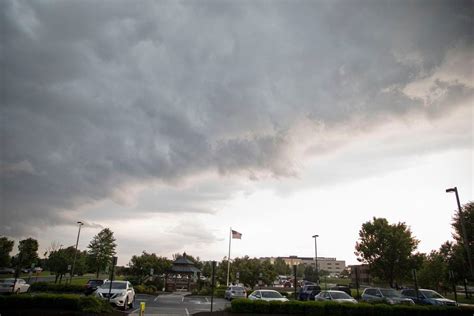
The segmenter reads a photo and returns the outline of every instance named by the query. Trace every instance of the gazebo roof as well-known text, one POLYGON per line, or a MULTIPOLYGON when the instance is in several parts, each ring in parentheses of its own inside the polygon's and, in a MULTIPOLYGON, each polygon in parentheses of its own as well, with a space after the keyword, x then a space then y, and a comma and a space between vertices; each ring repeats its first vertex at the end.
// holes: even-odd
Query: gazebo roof
POLYGON ((195 267, 193 262, 188 259, 187 260, 186 253, 183 253, 183 256, 177 259, 173 262, 172 266, 168 271, 168 272, 175 273, 189 273, 187 274, 196 273, 201 273, 200 269, 199 269, 195 267))

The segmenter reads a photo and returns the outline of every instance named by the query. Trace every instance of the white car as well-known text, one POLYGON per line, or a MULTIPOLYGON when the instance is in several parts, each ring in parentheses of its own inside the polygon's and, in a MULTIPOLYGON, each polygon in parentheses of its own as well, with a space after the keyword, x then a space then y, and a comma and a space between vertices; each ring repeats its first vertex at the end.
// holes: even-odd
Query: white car
POLYGON ((29 291, 30 285, 26 283, 27 282, 23 279, 17 279, 15 284, 15 279, 14 278, 10 278, 3 280, 0 284, 0 293, 14 293, 18 294, 21 293, 25 293, 29 291))
POLYGON ((284 302, 289 300, 278 292, 273 290, 256 290, 249 295, 248 298, 252 300, 276 301, 280 301, 284 302))
POLYGON ((135 296, 135 292, 131 283, 127 281, 113 281, 111 285, 111 281, 106 281, 99 287, 96 289, 95 296, 105 300, 109 300, 109 290, 110 292, 110 302, 118 307, 120 307, 125 311, 128 307, 133 308, 134 304, 135 296))
POLYGON ((354 304, 358 303, 357 300, 356 300, 346 293, 342 291, 332 290, 326 290, 321 292, 315 296, 315 301, 331 301, 341 303, 354 303, 354 304))

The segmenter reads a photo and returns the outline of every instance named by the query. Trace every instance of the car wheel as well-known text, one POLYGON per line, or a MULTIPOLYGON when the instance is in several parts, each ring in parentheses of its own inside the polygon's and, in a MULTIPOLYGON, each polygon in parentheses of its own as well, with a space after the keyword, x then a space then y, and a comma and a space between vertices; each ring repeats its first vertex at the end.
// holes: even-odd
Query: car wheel
POLYGON ((20 294, 20 288, 18 288, 15 292, 15 294, 20 294))
POLYGON ((134 302, 135 298, 134 296, 129 305, 129 306, 132 310, 134 307, 134 302))
POLYGON ((123 307, 124 312, 127 308, 128 306, 128 295, 125 299, 125 300, 123 307))

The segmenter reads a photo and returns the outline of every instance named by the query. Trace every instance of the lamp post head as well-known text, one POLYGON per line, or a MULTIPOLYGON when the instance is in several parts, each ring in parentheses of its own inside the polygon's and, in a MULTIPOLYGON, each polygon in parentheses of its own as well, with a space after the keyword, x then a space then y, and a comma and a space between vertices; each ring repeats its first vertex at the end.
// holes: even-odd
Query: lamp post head
POLYGON ((453 187, 455 188, 450 188, 446 189, 446 193, 455 192, 457 191, 457 187, 453 187))
POLYGON ((84 223, 80 221, 78 221, 77 224, 82 225, 84 225, 84 223))
POLYGON ((314 235, 311 237, 315 238, 319 237, 319 235, 314 235))

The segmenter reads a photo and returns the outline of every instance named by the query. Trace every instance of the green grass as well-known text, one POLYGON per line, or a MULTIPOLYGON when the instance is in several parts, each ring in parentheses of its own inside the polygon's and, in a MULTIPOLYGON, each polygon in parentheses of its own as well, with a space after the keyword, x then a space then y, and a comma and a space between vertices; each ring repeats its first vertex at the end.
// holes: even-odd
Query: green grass
MULTIPOLYGON (((469 297, 471 298, 466 298, 464 293, 458 293, 457 297, 458 299, 458 303, 465 304, 474 304, 474 296, 469 297)), ((455 298, 454 293, 448 293, 445 297, 449 299, 455 300, 455 298)))
POLYGON ((325 279, 323 278, 319 281, 322 282, 327 282, 329 284, 336 284, 345 285, 349 285, 349 284, 351 280, 348 278, 329 278, 325 279))

